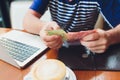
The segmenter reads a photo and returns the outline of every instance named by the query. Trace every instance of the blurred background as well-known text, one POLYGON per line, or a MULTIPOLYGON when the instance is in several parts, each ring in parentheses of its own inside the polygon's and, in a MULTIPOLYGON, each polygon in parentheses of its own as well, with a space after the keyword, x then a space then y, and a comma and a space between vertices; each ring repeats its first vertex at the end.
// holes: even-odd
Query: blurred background
MULTIPOLYGON (((0 27, 7 28, 19 29, 23 30, 22 22, 25 14, 29 8, 32 3, 33 0, 0 0, 0 27)), ((42 17, 42 18, 39 19, 46 21, 50 21, 51 20, 51 16, 49 10, 49 8, 47 8, 45 13, 42 17)))
MULTIPOLYGON (((19 29, 23 29, 22 23, 24 16, 26 12, 29 8, 33 0, 0 0, 0 27, 10 28, 19 29)), ((47 9, 45 13, 41 19, 46 21, 50 21, 51 19, 50 12, 49 14, 49 9, 47 9)))
POLYGON ((10 16, 9 11, 10 13, 9 9, 10 11, 10 4, 12 0, 0 0, 0 27, 10 27, 11 25, 10 20, 10 16))
MULTIPOLYGON (((0 27, 6 27, 6 28, 11 28, 14 25, 12 24, 13 22, 12 21, 13 19, 12 18, 13 18, 13 15, 16 12, 17 15, 20 15, 21 14, 20 11, 18 13, 20 13, 20 14, 17 14, 17 11, 20 10, 20 7, 21 9, 25 10, 23 9, 22 4, 24 4, 25 6, 28 6, 25 4, 24 3, 31 2, 32 0, 0 0, 0 27), (13 9, 15 9, 13 10, 13 9), (13 14, 12 13, 13 13, 13 14)), ((14 17, 18 17, 15 14, 14 17)), ((26 8, 28 8, 26 7, 26 8)), ((22 11, 21 11, 22 12, 22 11)))

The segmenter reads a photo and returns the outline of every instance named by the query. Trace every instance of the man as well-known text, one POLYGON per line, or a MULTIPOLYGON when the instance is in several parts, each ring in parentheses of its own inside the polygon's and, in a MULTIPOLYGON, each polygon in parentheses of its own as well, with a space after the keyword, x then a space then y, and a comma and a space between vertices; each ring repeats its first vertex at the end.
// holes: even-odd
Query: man
MULTIPOLYGON (((56 49, 60 48, 62 46, 63 42, 61 37, 56 35, 49 36, 46 34, 46 30, 54 30, 62 28, 63 29, 67 32, 73 32, 84 31, 94 29, 94 26, 98 17, 98 14, 101 13, 104 15, 104 18, 111 28, 111 29, 106 31, 101 29, 96 29, 96 33, 92 33, 82 38, 79 42, 93 52, 98 53, 103 53, 110 45, 115 44, 120 42, 120 38, 119 40, 120 34, 120 25, 118 25, 120 21, 120 20, 116 19, 118 20, 116 24, 115 21, 111 20, 115 17, 113 16, 112 18, 106 14, 107 10, 111 11, 110 13, 112 14, 113 13, 111 12, 116 10, 116 12, 120 10, 118 8, 118 10, 114 8, 114 10, 110 10, 114 6, 110 6, 110 5, 114 4, 114 5, 118 4, 119 6, 120 2, 119 0, 112 0, 112 2, 111 2, 107 0, 103 1, 103 0, 94 1, 96 0, 34 0, 33 3, 28 11, 25 16, 24 21, 24 28, 28 31, 32 33, 39 34, 44 41, 47 46, 51 48, 56 49), (38 19, 44 14, 44 13, 47 8, 48 6, 50 9, 51 16, 53 21, 51 22, 44 22, 38 19), (110 7, 106 7, 109 5, 110 7), (114 27, 116 28, 113 28, 114 27)), ((118 18, 120 19, 119 16, 118 18)))

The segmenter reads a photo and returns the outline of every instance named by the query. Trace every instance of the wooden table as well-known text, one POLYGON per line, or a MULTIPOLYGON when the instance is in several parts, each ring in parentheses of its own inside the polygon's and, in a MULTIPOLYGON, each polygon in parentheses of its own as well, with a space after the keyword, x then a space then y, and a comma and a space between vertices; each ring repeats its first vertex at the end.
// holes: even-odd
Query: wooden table
MULTIPOLYGON (((84 71, 77 70, 75 71, 74 71, 76 75, 77 79, 78 80, 120 80, 120 72, 116 71, 88 71, 82 70, 84 71)), ((31 66, 30 66, 25 69, 18 69, 0 60, 0 80, 23 80, 24 76, 30 71, 31 66)), ((43 56, 46 56, 48 58, 55 58, 57 57, 57 53, 56 51, 51 49, 52 50, 47 51, 45 55, 43 56)), ((0 34, 3 34, 11 30, 12 29, 6 28, 0 28, 0 34)), ((39 62, 39 59, 38 60, 39 62)))

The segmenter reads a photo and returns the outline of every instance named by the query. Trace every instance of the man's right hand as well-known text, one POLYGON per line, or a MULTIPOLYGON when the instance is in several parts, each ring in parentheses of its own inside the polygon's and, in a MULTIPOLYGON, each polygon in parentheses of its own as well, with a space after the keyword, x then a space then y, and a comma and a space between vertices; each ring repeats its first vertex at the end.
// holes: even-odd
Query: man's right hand
POLYGON ((55 22, 49 22, 44 26, 43 27, 40 32, 40 34, 39 32, 40 36, 43 40, 46 45, 50 48, 57 49, 61 47, 63 43, 62 37, 58 35, 50 35, 50 37, 47 33, 48 30, 55 30, 60 29, 60 26, 55 22))

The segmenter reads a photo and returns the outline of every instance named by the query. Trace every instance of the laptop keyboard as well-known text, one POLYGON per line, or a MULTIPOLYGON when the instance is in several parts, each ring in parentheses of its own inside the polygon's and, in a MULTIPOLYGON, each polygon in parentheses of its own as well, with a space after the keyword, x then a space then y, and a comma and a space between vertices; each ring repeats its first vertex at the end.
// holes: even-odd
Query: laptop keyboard
POLYGON ((35 52, 39 50, 39 48, 35 47, 25 44, 18 42, 5 38, 1 38, 0 41, 1 45, 5 47, 11 56, 15 59, 21 62, 25 61, 25 60, 35 53, 37 53, 35 52))

